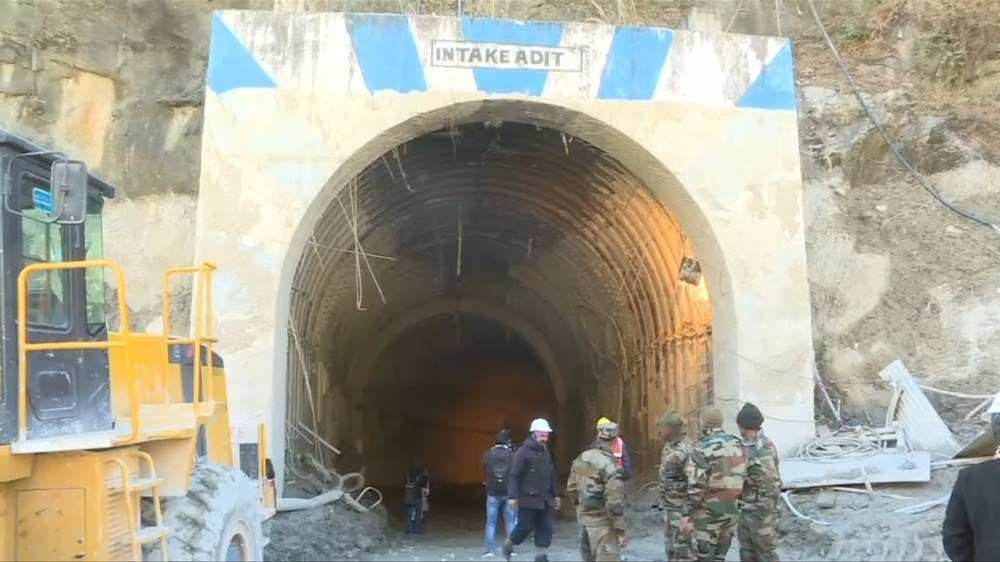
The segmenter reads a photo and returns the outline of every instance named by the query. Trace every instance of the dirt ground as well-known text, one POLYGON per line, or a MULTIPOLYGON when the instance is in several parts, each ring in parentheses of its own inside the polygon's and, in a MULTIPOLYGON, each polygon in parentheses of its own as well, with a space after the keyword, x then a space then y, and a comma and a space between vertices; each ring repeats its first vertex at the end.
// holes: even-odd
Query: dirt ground
MULTIPOLYGON (((946 560, 941 544, 941 525, 945 510, 943 505, 915 514, 894 513, 897 509, 948 496, 959 468, 935 470, 928 484, 875 486, 874 491, 909 498, 900 499, 862 493, 833 492, 833 505, 821 501, 818 490, 799 491, 792 495, 793 504, 802 513, 821 523, 813 523, 796 518, 784 504, 780 506, 779 533, 779 554, 783 560, 885 561, 894 560, 946 560)), ((364 560, 413 561, 419 560, 442 561, 479 559, 483 552, 483 514, 466 508, 434 515, 428 520, 425 535, 410 538, 402 533, 398 514, 382 510, 362 516, 337 505, 302 512, 278 515, 269 524, 271 543, 265 551, 265 559, 274 561, 351 559, 364 560)), ((665 560, 660 512, 650 509, 654 499, 653 491, 630 494, 631 508, 629 513, 630 541, 625 553, 627 560, 660 561, 665 560)), ((577 549, 577 527, 570 514, 562 514, 557 521, 556 536, 549 554, 551 560, 580 560, 577 549)), ((526 542, 514 560, 533 560, 533 547, 526 542)), ((735 540, 726 560, 738 560, 738 546, 735 540)))
POLYGON ((835 506, 823 509, 817 505, 818 491, 800 492, 793 495, 792 499, 799 511, 829 525, 821 525, 804 521, 795 517, 783 505, 779 528, 781 543, 779 552, 784 560, 864 560, 869 561, 910 560, 946 560, 941 541, 941 527, 945 511, 944 506, 939 506, 924 512, 911 515, 893 512, 897 509, 948 496, 959 469, 951 468, 934 473, 932 482, 924 485, 876 486, 875 491, 909 497, 913 499, 897 499, 853 493, 835 492, 835 506))
POLYGON ((265 561, 307 561, 366 559, 378 559, 379 553, 389 552, 394 545, 395 534, 390 525, 389 514, 383 508, 364 514, 354 512, 340 502, 309 510, 278 514, 264 525, 271 542, 264 548, 265 561))

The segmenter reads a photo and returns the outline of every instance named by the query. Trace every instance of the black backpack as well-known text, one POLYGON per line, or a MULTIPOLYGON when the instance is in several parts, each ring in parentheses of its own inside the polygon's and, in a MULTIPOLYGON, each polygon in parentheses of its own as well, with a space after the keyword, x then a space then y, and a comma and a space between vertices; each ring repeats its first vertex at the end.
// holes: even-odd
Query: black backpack
POLYGON ((493 455, 489 468, 489 487, 492 489, 505 490, 507 486, 507 478, 513 453, 509 447, 502 445, 495 445, 493 449, 501 449, 507 454, 501 455, 493 455))
POLYGON ((423 497, 423 484, 427 473, 424 471, 415 472, 407 472, 406 481, 404 485, 404 501, 406 505, 417 505, 422 503, 423 497))

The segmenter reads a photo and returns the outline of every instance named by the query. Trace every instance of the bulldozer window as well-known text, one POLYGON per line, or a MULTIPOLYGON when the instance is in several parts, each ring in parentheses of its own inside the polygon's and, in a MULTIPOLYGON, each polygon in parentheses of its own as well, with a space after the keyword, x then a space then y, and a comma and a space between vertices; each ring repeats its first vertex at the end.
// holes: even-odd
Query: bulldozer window
MULTIPOLYGON (((87 323, 88 332, 93 336, 105 328, 107 321, 106 297, 105 272, 103 268, 88 268, 86 272, 85 281, 86 285, 87 323)), ((84 238, 86 246, 86 260, 99 260, 104 258, 103 247, 102 225, 100 203, 96 205, 90 205, 84 226, 84 238)))
MULTIPOLYGON (((28 281, 28 321, 32 326, 62 330, 69 328, 69 308, 66 271, 47 271, 34 273, 28 281)), ((33 218, 30 212, 21 217, 22 243, 22 256, 24 265, 63 261, 63 239, 61 226, 55 224, 42 222, 33 218)))

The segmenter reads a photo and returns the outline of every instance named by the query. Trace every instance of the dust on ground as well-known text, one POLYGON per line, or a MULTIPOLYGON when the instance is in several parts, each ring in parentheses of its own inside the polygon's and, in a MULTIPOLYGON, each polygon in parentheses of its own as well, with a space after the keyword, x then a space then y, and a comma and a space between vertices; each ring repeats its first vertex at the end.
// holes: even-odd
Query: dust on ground
MULTIPOLYGON (((933 471, 931 483, 875 486, 874 492, 905 496, 907 500, 863 493, 832 491, 804 490, 792 494, 793 505, 802 513, 821 523, 814 523, 797 518, 783 503, 779 507, 779 554, 782 560, 840 560, 877 561, 900 560, 946 560, 941 541, 941 528, 945 510, 942 504, 917 514, 895 513, 897 509, 947 497, 960 469, 953 467, 933 471)), ((424 535, 408 536, 402 533, 398 515, 382 507, 368 514, 359 514, 338 503, 316 509, 277 515, 269 524, 271 543, 265 550, 265 560, 334 560, 443 561, 480 559, 484 551, 483 541, 484 515, 479 511, 464 509, 430 514, 424 535)), ((655 489, 645 485, 644 490, 631 493, 628 516, 630 540, 625 552, 626 560, 664 561, 662 514, 651 507, 655 501, 655 489)), ((577 527, 571 513, 564 510, 557 520, 555 537, 548 556, 552 560, 579 560, 577 527)), ((533 560, 534 552, 529 540, 518 549, 514 560, 533 560)), ((726 560, 738 560, 738 539, 734 541, 726 560)))
POLYGON ((949 494, 959 469, 949 468, 934 472, 931 483, 907 485, 881 485, 874 488, 875 492, 906 496, 912 499, 896 499, 862 493, 831 491, 822 492, 826 497, 832 497, 834 506, 820 500, 820 490, 803 491, 792 494, 792 501, 800 512, 824 524, 813 523, 797 518, 783 505, 779 522, 780 554, 783 560, 856 560, 860 561, 917 560, 948 560, 943 550, 941 532, 945 509, 943 504, 917 514, 895 513, 897 509, 916 505, 927 501, 944 498, 949 494))
POLYGON ((312 509, 278 514, 265 524, 265 532, 271 541, 264 549, 264 559, 270 561, 308 561, 365 559, 374 553, 385 552, 393 547, 396 534, 390 527, 388 511, 381 507, 367 513, 359 513, 350 509, 344 503, 336 502, 331 504, 312 509))

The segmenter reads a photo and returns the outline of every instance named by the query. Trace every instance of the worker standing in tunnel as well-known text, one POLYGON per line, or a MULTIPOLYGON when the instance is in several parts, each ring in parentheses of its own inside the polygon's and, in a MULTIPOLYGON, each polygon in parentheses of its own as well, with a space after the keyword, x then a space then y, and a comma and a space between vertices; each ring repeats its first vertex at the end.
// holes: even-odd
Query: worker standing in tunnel
POLYGON ((430 485, 428 472, 422 465, 416 462, 412 462, 406 474, 404 486, 404 500, 406 520, 406 534, 423 534, 423 525, 425 513, 428 509, 428 500, 430 485))
POLYGON ((553 430, 547 420, 539 418, 532 421, 529 431, 529 436, 513 456, 508 487, 508 503, 517 510, 517 523, 513 532, 505 542, 502 551, 506 560, 510 560, 515 545, 519 545, 532 533, 536 549, 535 562, 548 562, 547 551, 551 545, 554 528, 554 515, 561 507, 560 492, 553 460, 547 444, 553 430))
POLYGON ((605 423, 600 426, 597 440, 573 461, 566 491, 576 507, 577 519, 580 529, 580 551, 583 562, 621 561, 621 552, 627 541, 627 529, 624 515, 625 503, 625 486, 618 460, 613 452, 613 444, 617 436, 617 424, 605 423))
POLYGON ((723 415, 717 407, 709 406, 702 410, 699 419, 703 436, 693 447, 686 469, 687 477, 687 512, 682 521, 682 532, 691 539, 692 556, 699 562, 723 562, 736 532, 739 519, 739 500, 742 493, 746 472, 747 462, 740 438, 723 431, 723 415))
POLYGON ((671 411, 666 413, 659 419, 659 425, 664 442, 659 470, 660 490, 660 504, 664 512, 665 534, 665 547, 667 558, 670 562, 687 561, 691 559, 690 541, 681 534, 682 518, 686 510, 688 486, 686 468, 691 452, 691 447, 684 437, 684 420, 678 413, 671 411))
MULTIPOLYGON (((627 447, 624 441, 618 433, 612 443, 613 454, 617 464, 622 473, 623 480, 627 482, 632 478, 633 472, 632 461, 627 447)), ((597 422, 597 430, 599 434, 603 426, 613 425, 617 431, 618 425, 607 417, 601 417, 597 422)))
POLYGON ((511 465, 514 454, 510 430, 504 428, 497 433, 494 445, 485 453, 483 463, 485 479, 484 483, 486 494, 486 516, 485 549, 483 557, 495 557, 496 543, 496 532, 502 515, 505 522, 505 530, 508 538, 516 527, 517 513, 515 509, 507 500, 508 487, 511 465))
POLYGON ((779 456, 775 445, 761 430, 764 419, 762 412, 754 404, 746 403, 737 415, 737 425, 742 438, 747 460, 746 476, 740 503, 740 518, 738 528, 741 562, 778 562, 777 547, 777 511, 781 485, 779 470, 779 456))

